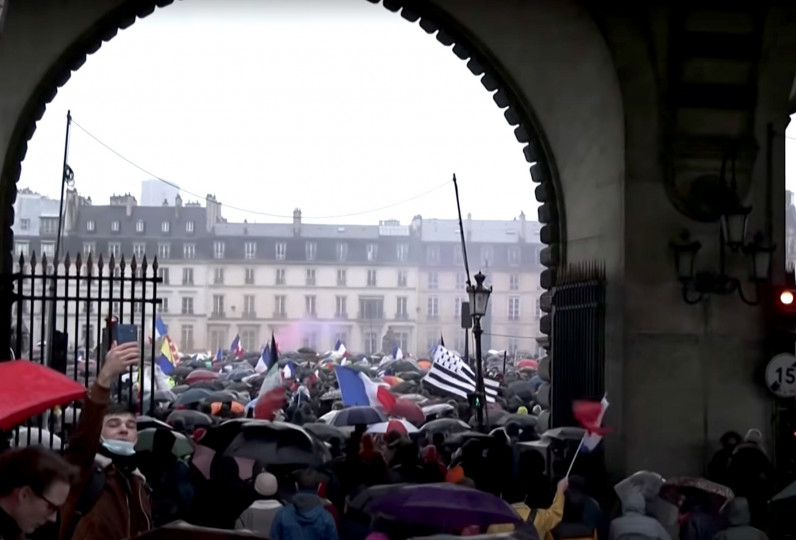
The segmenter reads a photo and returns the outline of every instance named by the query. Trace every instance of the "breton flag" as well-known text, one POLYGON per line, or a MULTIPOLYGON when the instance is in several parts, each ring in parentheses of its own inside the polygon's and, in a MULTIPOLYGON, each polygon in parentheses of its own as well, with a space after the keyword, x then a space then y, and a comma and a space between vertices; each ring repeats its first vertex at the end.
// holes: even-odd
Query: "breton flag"
MULTIPOLYGON (((432 386, 442 391, 465 399, 476 390, 476 377, 472 369, 457 355, 440 344, 435 351, 431 368, 423 380, 425 384, 432 386)), ((498 392, 499 382, 484 377, 484 383, 487 402, 494 402, 498 392)))

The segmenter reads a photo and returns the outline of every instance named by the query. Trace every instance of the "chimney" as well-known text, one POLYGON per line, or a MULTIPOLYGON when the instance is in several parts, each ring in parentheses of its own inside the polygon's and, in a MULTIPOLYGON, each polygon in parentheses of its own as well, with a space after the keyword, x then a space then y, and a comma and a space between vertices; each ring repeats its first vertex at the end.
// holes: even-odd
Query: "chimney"
POLYGON ((167 198, 164 198, 162 204, 163 207, 165 207, 169 206, 169 203, 167 198))
POLYGON ((467 219, 465 227, 465 231, 467 236, 467 240, 470 241, 472 240, 472 217, 471 213, 467 213, 467 219))
POLYGON ((215 196, 211 194, 207 194, 206 199, 206 227, 208 232, 211 232, 218 221, 218 214, 217 202, 215 196))
POLYGON ((300 208, 295 208, 293 214, 293 232, 294 236, 300 236, 301 232, 301 216, 302 214, 300 208))
POLYGON ((133 206, 135 206, 137 202, 135 198, 130 194, 128 194, 130 193, 126 194, 126 213, 127 217, 131 217, 132 213, 133 206))
POLYGON ((525 243, 526 239, 526 217, 523 211, 521 211, 519 219, 519 240, 525 243))
POLYGON ((182 206, 182 200, 179 194, 175 197, 175 216, 178 220, 179 219, 180 213, 182 206))

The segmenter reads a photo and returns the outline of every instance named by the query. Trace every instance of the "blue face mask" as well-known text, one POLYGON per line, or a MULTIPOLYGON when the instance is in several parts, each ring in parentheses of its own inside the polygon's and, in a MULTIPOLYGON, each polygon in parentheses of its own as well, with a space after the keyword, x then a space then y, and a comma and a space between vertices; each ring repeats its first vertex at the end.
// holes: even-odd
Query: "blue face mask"
POLYGON ((134 443, 122 440, 110 440, 102 439, 102 446, 112 454, 125 457, 133 456, 136 452, 134 443))

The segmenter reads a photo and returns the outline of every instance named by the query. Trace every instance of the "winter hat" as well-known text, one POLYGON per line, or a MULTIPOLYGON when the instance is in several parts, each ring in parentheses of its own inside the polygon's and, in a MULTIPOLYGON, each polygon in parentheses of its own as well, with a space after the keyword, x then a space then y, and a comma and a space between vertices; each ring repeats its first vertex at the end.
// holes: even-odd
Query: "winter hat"
POLYGON ((520 406, 517 410, 517 414, 522 415, 526 415, 528 414, 528 410, 527 407, 523 406, 520 406))
POLYGON ((758 443, 758 444, 762 442, 762 434, 760 430, 754 428, 748 430, 744 438, 744 442, 754 443, 758 443))
POLYGON ((257 475, 254 485, 255 491, 262 496, 269 497, 277 494, 278 484, 276 477, 270 473, 265 472, 257 475))

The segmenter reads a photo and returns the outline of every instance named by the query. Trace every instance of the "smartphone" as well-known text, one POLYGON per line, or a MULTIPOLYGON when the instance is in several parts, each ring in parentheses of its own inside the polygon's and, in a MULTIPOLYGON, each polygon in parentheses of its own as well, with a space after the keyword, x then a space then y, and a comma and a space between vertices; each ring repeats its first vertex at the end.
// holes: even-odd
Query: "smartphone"
POLYGON ((118 345, 133 342, 138 342, 138 334, 137 327, 133 324, 120 324, 118 323, 113 326, 115 336, 113 337, 118 345))

